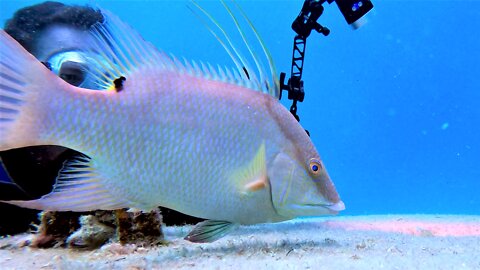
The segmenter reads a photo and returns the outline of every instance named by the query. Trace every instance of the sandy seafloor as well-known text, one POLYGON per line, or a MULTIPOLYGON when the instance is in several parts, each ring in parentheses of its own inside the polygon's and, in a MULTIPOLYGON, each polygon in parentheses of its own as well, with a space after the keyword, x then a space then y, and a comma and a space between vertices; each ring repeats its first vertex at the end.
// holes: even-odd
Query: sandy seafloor
POLYGON ((37 249, 16 246, 30 237, 29 234, 0 239, 0 269, 186 269, 389 269, 480 269, 480 216, 414 215, 389 215, 387 216, 351 216, 301 219, 282 223, 241 227, 229 235, 213 243, 205 244, 193 244, 182 239, 192 226, 174 227, 165 227, 164 232, 169 245, 153 247, 123 246, 113 243, 93 251, 81 251, 63 248, 49 249, 37 249))

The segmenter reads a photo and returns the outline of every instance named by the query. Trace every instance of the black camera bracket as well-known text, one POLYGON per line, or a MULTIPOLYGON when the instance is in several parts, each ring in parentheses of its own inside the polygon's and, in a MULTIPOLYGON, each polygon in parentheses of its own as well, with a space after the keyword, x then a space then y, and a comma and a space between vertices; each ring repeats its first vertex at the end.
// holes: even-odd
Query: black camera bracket
MULTIPOLYGON (((317 21, 324 11, 323 3, 328 2, 330 5, 334 0, 305 0, 300 13, 292 24, 292 28, 296 33, 294 39, 290 77, 285 85, 286 73, 282 72, 279 79, 280 87, 280 93, 279 98, 280 100, 285 89, 288 93, 288 99, 292 101, 290 111, 299 122, 300 118, 297 113, 297 102, 303 102, 305 96, 304 83, 302 79, 304 59, 305 55, 307 38, 313 30, 326 36, 330 33, 329 29, 319 24, 317 21)), ((336 0, 336 3, 348 24, 353 24, 374 7, 370 0, 336 0)), ((305 131, 309 134, 307 130, 305 131)))
POLYGON ((292 24, 292 28, 297 34, 294 38, 292 57, 292 62, 290 76, 286 85, 285 83, 286 73, 280 73, 280 92, 279 99, 281 99, 283 90, 288 91, 288 99, 293 101, 289 110, 298 121, 301 121, 297 113, 297 102, 303 102, 305 95, 302 77, 307 38, 311 33, 314 30, 326 36, 330 33, 329 29, 321 25, 317 21, 322 14, 324 9, 321 2, 310 0, 306 0, 304 3, 300 13, 292 24))

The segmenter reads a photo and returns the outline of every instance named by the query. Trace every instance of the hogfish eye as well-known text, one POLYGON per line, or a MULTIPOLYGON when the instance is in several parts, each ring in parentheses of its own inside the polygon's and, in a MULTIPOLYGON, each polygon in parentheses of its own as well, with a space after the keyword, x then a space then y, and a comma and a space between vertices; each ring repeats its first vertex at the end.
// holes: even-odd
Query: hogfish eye
POLYGON ((318 175, 320 172, 322 167, 320 161, 316 159, 311 159, 309 163, 309 168, 311 173, 315 175, 318 175))

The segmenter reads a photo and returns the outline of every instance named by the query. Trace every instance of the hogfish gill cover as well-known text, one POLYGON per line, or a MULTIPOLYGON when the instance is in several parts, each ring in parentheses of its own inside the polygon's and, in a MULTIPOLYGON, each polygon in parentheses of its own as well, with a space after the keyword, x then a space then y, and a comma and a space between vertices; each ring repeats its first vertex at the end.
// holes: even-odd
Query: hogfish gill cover
POLYGON ((64 162, 51 193, 35 200, 5 202, 28 208, 58 211, 79 211, 127 208, 147 210, 162 206, 209 220, 198 224, 185 239, 195 242, 213 241, 223 236, 237 224, 251 224, 285 221, 296 217, 335 214, 345 208, 338 195, 310 138, 292 115, 278 100, 279 88, 272 59, 252 24, 237 4, 236 13, 222 1, 243 40, 242 44, 254 62, 254 70, 232 41, 230 36, 210 14, 196 4, 199 12, 210 22, 210 30, 228 52, 235 64, 235 69, 214 68, 210 65, 178 60, 159 51, 111 13, 104 11, 105 21, 92 27, 91 32, 95 39, 94 49, 86 52, 93 56, 102 68, 92 68, 87 72, 97 80, 98 88, 105 91, 94 91, 72 86, 57 77, 2 30, 0 40, 0 151, 36 145, 61 145, 85 154, 64 162), (240 25, 240 17, 249 26, 268 62, 269 76, 240 25))

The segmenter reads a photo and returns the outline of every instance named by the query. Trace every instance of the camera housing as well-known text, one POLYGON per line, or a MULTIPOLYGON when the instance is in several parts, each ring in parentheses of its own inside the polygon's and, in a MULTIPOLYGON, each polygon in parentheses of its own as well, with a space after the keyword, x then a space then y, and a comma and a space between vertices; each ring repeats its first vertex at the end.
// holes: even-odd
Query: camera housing
MULTIPOLYGON (((369 0, 337 0, 335 1, 340 11, 349 25, 356 22, 357 21, 361 18, 373 8, 373 3, 369 0)), ((331 1, 327 2, 331 3, 331 1)))

